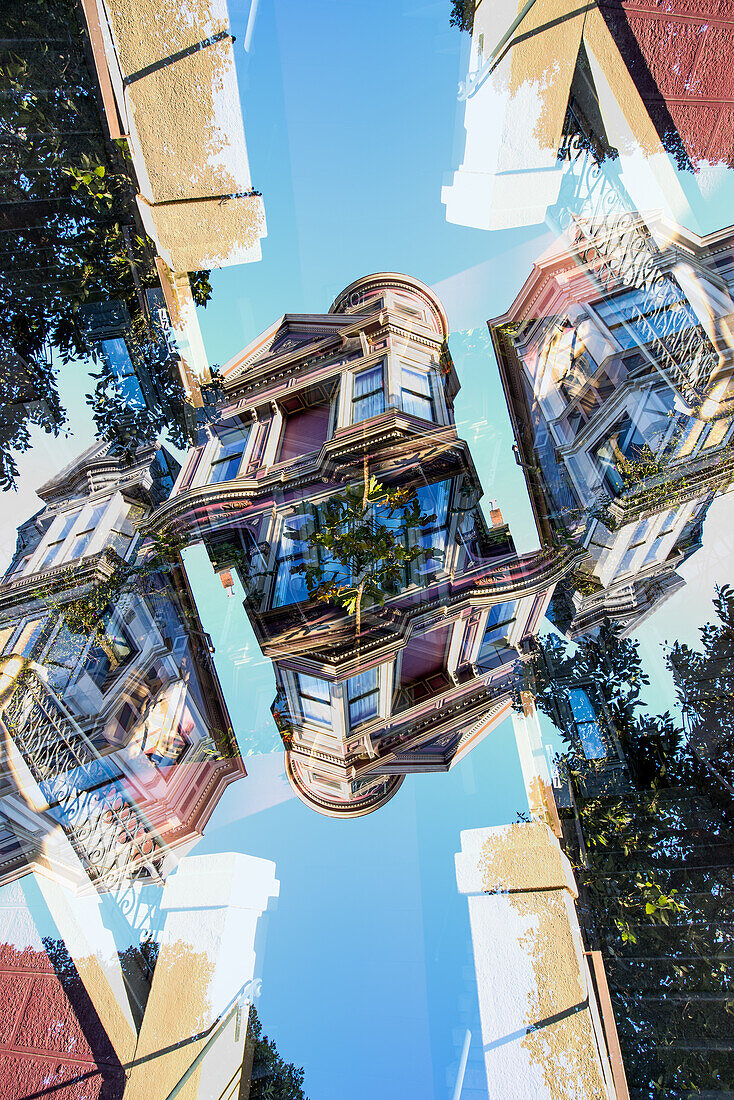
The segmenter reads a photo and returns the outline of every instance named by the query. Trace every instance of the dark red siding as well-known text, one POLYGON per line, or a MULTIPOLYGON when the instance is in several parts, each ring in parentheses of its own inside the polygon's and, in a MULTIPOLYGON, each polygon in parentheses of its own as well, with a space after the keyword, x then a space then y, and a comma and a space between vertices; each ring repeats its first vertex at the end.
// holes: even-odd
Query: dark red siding
POLYGON ((700 161, 721 162, 734 167, 734 65, 731 58, 734 41, 734 0, 601 0, 601 9, 659 134, 668 148, 677 153, 680 163, 695 167, 700 161))
POLYGON ((316 406, 288 415, 285 421, 278 459, 278 461, 285 461, 320 449, 327 436, 330 412, 329 403, 316 406))
POLYGON ((44 952, 26 948, 21 952, 9 944, 0 945, 0 1095, 3 1100, 24 1100, 44 1096, 59 1100, 120 1100, 124 1087, 124 1073, 76 970, 63 945, 55 940, 44 952))

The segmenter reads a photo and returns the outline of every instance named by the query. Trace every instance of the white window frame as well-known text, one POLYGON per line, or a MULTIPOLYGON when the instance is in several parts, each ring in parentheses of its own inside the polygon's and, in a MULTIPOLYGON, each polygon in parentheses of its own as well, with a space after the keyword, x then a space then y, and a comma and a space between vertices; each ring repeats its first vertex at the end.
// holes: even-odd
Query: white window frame
POLYGON ((92 556, 104 548, 108 532, 113 519, 113 497, 100 500, 92 500, 73 513, 71 509, 58 514, 41 541, 30 561, 30 572, 35 572, 56 567, 69 562, 92 556), (61 549, 54 561, 47 566, 43 563, 50 546, 59 541, 54 535, 63 529, 63 522, 71 514, 75 515, 74 521, 64 537, 61 549), (82 554, 73 556, 70 552, 75 544, 77 536, 89 530, 93 532, 82 554), (96 523, 91 524, 95 510, 102 507, 102 512, 96 523))
MULTIPOLYGON (((189 488, 193 489, 207 485, 215 486, 229 483, 224 481, 220 482, 211 481, 212 468, 220 448, 221 442, 214 428, 210 428, 209 433, 209 438, 202 448, 201 458, 189 488)), ((248 431, 248 437, 243 450, 236 477, 240 477, 243 471, 249 463, 257 435, 258 424, 254 422, 247 422, 242 416, 231 418, 231 422, 225 421, 215 427, 222 428, 234 428, 240 426, 248 431)))

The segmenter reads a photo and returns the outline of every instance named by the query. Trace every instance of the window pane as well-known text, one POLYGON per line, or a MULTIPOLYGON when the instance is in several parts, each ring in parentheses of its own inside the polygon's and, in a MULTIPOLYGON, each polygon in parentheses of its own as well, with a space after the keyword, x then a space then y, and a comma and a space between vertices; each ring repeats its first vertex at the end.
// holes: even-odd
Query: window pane
POLYGON ((302 706, 304 718, 322 725, 331 726, 331 708, 330 704, 322 703, 303 696, 302 699, 302 706))
POLYGON ((100 637, 95 639, 89 649, 84 664, 84 669, 100 690, 104 691, 116 674, 131 658, 135 649, 134 644, 124 628, 113 620, 108 618, 105 628, 105 633, 100 637))
POLYGON ((21 632, 13 648, 13 652, 22 656, 30 657, 42 636, 46 620, 42 618, 27 622, 21 632))
POLYGON ((381 365, 355 374, 354 381, 354 397, 359 398, 382 388, 383 384, 383 369, 381 365))
POLYGON ((63 540, 62 540, 49 544, 49 545, 39 565, 39 568, 47 568, 55 564, 61 553, 63 545, 63 540))
POLYGON ((433 421, 434 418, 430 378, 426 372, 422 372, 403 367, 402 372, 402 406, 404 411, 409 414, 433 421))
POLYGON ((402 390, 402 406, 405 413, 430 421, 434 420, 432 401, 428 398, 413 394, 405 389, 402 390))
POLYGON ((515 602, 508 602, 491 606, 480 653, 484 651, 484 647, 507 639, 511 627, 514 622, 516 606, 515 602))
POLYGON ((76 535, 72 547, 72 559, 78 558, 84 555, 91 541, 95 531, 91 529, 76 535))
POLYGON ((377 715, 379 694, 378 689, 378 669, 374 668, 349 679, 347 683, 347 694, 349 702, 349 714, 350 726, 354 727, 358 724, 377 715))
POLYGON ((329 683, 320 679, 303 674, 298 675, 302 710, 305 719, 331 726, 331 695, 329 683))
POLYGON ((209 482, 214 483, 231 480, 237 476, 250 431, 249 427, 238 424, 221 427, 216 430, 219 441, 219 447, 213 460, 209 482))
POLYGON ((119 556, 124 558, 129 548, 134 535, 119 531, 113 531, 110 542, 110 546, 119 554, 119 556))
POLYGON ((117 386, 127 405, 137 408, 143 408, 146 404, 125 340, 121 338, 115 338, 102 341, 102 357, 110 369, 117 386))
POLYGON ((431 389, 429 376, 426 372, 416 371, 403 367, 402 372, 402 384, 404 388, 409 390, 414 393, 431 398, 431 389))
POLYGON ((597 721, 596 712, 586 691, 582 688, 575 688, 568 691, 568 699, 584 750, 587 759, 599 759, 607 755, 601 730, 597 721))
POLYGON ((64 515, 58 530, 51 529, 51 541, 55 543, 64 540, 71 530, 80 513, 78 510, 64 515))
POLYGON ((237 476, 239 469, 241 458, 241 453, 236 453, 238 454, 227 456, 223 459, 217 459, 212 464, 210 479, 210 483, 217 483, 232 480, 237 476))
POLYGON ((385 408, 384 395, 381 390, 371 395, 354 401, 353 406, 353 422, 356 423, 381 414, 385 408))
POLYGON ((71 632, 66 625, 62 624, 44 658, 44 664, 48 671, 49 678, 52 686, 57 693, 65 689, 77 664, 81 659, 87 641, 85 637, 71 632))
POLYGON ((217 428, 217 434, 220 441, 220 455, 224 453, 229 454, 237 452, 241 453, 247 441, 249 434, 249 427, 239 424, 217 428))
POLYGON ((353 422, 359 422, 384 412, 385 404, 383 385, 383 367, 379 366, 359 373, 354 376, 353 410, 353 422))

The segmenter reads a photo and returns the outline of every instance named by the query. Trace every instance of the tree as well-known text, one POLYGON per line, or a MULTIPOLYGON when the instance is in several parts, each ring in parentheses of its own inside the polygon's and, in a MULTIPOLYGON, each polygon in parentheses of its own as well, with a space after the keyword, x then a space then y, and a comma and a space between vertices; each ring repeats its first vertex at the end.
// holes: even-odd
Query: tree
POLYGON ((461 31, 467 31, 472 34, 476 4, 476 0, 453 0, 450 21, 450 26, 456 27, 461 31))
POLYGON ((734 591, 728 584, 717 588, 713 604, 717 621, 707 623, 700 628, 701 648, 697 649, 677 641, 668 649, 666 658, 674 680, 680 705, 690 724, 691 741, 698 755, 730 785, 734 785, 734 591))
POLYGON ((277 1051, 274 1041, 262 1035, 262 1025, 255 1008, 251 1005, 248 1022, 248 1040, 254 1042, 254 1052, 251 1088, 249 1093, 251 1100, 308 1100, 303 1091, 304 1070, 284 1061, 277 1051))
POLYGON ((165 429, 173 445, 185 450, 189 442, 186 425, 185 395, 177 372, 177 360, 162 339, 157 339, 148 330, 140 317, 133 321, 130 336, 126 342, 137 377, 147 376, 149 384, 144 398, 134 404, 123 391, 121 384, 106 363, 98 373, 91 374, 97 381, 94 393, 87 396, 87 403, 92 407, 98 438, 107 439, 123 454, 132 455, 139 447, 154 442, 165 429))
POLYGON ((368 460, 364 457, 362 485, 348 485, 344 492, 328 499, 318 510, 318 523, 305 535, 294 529, 289 529, 289 538, 307 543, 311 552, 310 560, 295 566, 293 572, 304 573, 309 596, 321 601, 334 603, 356 617, 356 635, 361 635, 361 615, 364 606, 382 606, 387 596, 398 592, 404 582, 405 572, 413 562, 427 560, 435 554, 433 550, 407 538, 407 532, 418 532, 437 518, 423 513, 416 490, 408 488, 387 488, 369 475, 368 460))
MULTIPOLYGON (((579 890, 579 908, 588 941, 603 952, 630 1087, 637 1096, 679 1098, 711 1089, 731 1089, 734 1084, 732 968, 728 948, 734 862, 734 832, 708 794, 704 774, 685 742, 682 731, 671 714, 647 714, 640 691, 647 682, 635 640, 622 638, 606 623, 594 638, 582 638, 575 652, 557 636, 543 640, 531 661, 529 680, 534 683, 539 706, 557 722, 569 747, 561 764, 572 785, 577 827, 564 828, 565 847, 575 866, 579 890), (612 725, 634 781, 620 773, 616 760, 587 761, 573 714, 559 702, 568 689, 592 684, 604 704, 597 721, 612 725)), ((727 602, 719 611, 728 616, 732 610, 727 602)))
MULTIPOLYGON (((13 486, 18 473, 13 454, 30 446, 29 424, 35 424, 56 435, 65 424, 65 413, 59 400, 52 351, 64 362, 89 359, 92 351, 83 322, 83 306, 94 301, 123 300, 132 316, 145 317, 143 290, 158 284, 153 247, 140 227, 135 198, 137 187, 124 140, 112 145, 106 139, 96 101, 97 79, 87 66, 87 43, 74 0, 26 0, 20 5, 4 6, 0 52, 0 73, 5 91, 0 99, 0 140, 4 170, 0 188, 0 353, 4 400, 0 410, 0 484, 4 490, 13 486)), ((211 292, 206 272, 198 272, 191 278, 195 301, 204 305, 211 292)), ((106 420, 114 420, 120 405, 112 401, 106 420)), ((99 412, 104 407, 104 394, 98 394, 99 412)))

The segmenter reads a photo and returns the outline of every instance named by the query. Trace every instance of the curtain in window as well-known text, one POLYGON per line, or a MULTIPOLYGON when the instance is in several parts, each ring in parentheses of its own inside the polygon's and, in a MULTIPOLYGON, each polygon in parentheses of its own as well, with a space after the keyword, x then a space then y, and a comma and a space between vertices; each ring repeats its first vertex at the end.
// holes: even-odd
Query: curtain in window
POLYGON ((374 668, 349 679, 347 683, 347 693, 349 704, 349 721, 352 728, 372 717, 376 716, 378 712, 378 669, 374 668))
POLYGON ((441 566, 445 558, 447 543, 448 519, 448 510, 451 482, 447 480, 418 488, 417 493, 422 513, 435 518, 427 523, 418 535, 419 545, 434 552, 426 561, 417 563, 418 575, 432 574, 441 566))
POLYGON ((385 410, 385 403, 383 381, 383 367, 382 365, 357 373, 354 377, 353 406, 353 422, 356 423, 380 414, 385 410))
POLYGON ((332 723, 331 710, 331 695, 329 682, 304 674, 298 674, 299 688, 302 711, 305 719, 330 727, 332 723))
POLYGON ((403 366, 402 371, 402 407, 404 412, 430 421, 434 420, 433 406, 430 377, 426 372, 416 371, 403 366))
POLYGON ((294 571, 305 559, 307 548, 303 541, 290 536, 289 531, 305 533, 314 520, 306 512, 285 518, 277 558, 275 581, 271 606, 275 608, 299 601, 308 600, 308 591, 304 574, 294 571))

